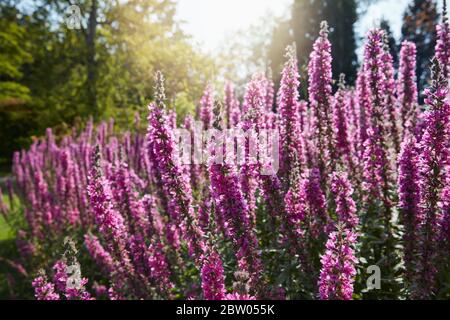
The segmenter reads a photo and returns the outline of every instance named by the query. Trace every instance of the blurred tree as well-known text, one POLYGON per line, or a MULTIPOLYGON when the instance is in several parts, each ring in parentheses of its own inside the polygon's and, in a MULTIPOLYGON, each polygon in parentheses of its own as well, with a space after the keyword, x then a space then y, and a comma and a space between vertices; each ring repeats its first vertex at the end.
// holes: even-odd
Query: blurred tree
MULTIPOLYGON (((241 84, 246 81, 253 72, 266 70, 271 67, 276 92, 278 89, 282 67, 285 60, 285 47, 295 41, 297 48, 297 53, 299 64, 301 83, 306 83, 306 68, 313 43, 318 35, 319 27, 321 20, 328 20, 331 26, 330 40, 333 46, 333 72, 336 76, 340 73, 346 73, 349 83, 354 82, 357 67, 356 44, 354 25, 359 15, 370 5, 377 0, 369 0, 361 1, 357 7, 355 0, 295 0, 290 8, 289 12, 281 17, 276 17, 269 15, 265 16, 261 23, 235 34, 231 40, 226 42, 225 48, 219 60, 221 63, 220 67, 225 67, 228 79, 240 79, 241 84)), ((300 86, 301 96, 305 98, 307 93, 306 86, 300 86)))
POLYGON ((24 35, 25 29, 17 23, 3 18, 7 14, 2 10, 0 10, 0 91, 0 107, 5 108, 13 107, 17 105, 22 105, 29 100, 29 89, 19 82, 23 75, 21 68, 26 63, 31 62, 32 58, 30 54, 26 50, 26 43, 24 43, 24 35))
MULTIPOLYGON (((419 92, 422 92, 430 76, 429 65, 430 67, 430 60, 433 56, 434 52, 434 45, 436 37, 435 28, 439 21, 439 15, 437 11, 437 6, 435 1, 431 0, 414 0, 408 6, 403 16, 402 35, 402 40, 408 40, 414 42, 417 48, 417 73, 419 92)), ((422 102, 423 98, 420 99, 422 102)))
MULTIPOLYGON (((356 49, 357 47, 354 26, 358 18, 357 11, 357 5, 355 0, 332 0, 324 3, 324 18, 321 20, 327 20, 330 27, 330 41, 332 45, 332 51, 333 61, 332 65, 333 71, 333 76, 338 77, 343 72, 346 76, 346 81, 351 84, 353 84, 356 78, 357 62, 356 49)), ((316 27, 316 31, 320 28, 316 27)))
POLYGON ((263 72, 271 66, 272 53, 270 52, 274 46, 276 51, 278 48, 274 45, 274 41, 278 40, 284 43, 283 39, 289 34, 289 29, 278 33, 276 37, 272 35, 278 27, 282 24, 283 20, 268 13, 258 22, 243 30, 239 30, 228 37, 222 46, 217 57, 218 65, 218 69, 220 80, 230 80, 236 85, 241 94, 243 93, 243 87, 255 72, 263 72))
POLYGON ((114 54, 109 56, 105 68, 105 75, 101 77, 114 83, 114 91, 112 96, 113 104, 116 113, 128 113, 134 109, 147 111, 143 107, 153 95, 153 75, 155 71, 160 70, 164 73, 165 77, 166 94, 170 100, 174 100, 178 94, 184 93, 184 98, 196 103, 201 96, 206 83, 212 79, 215 67, 212 59, 200 53, 190 43, 190 39, 182 30, 175 18, 176 4, 173 0, 132 0, 127 2, 119 2, 106 16, 107 24, 102 28, 108 47, 114 54))
MULTIPOLYGON (((26 29, 10 17, 15 17, 17 10, 12 6, 0 7, 0 137, 0 150, 10 151, 15 146, 21 144, 20 138, 23 132, 29 133, 31 121, 28 113, 24 112, 24 105, 30 101, 30 91, 28 87, 21 82, 23 75, 23 69, 24 65, 32 61, 32 57, 29 53, 25 35, 26 29)), ((3 152, 0 152, 0 164, 4 161, 3 152)), ((7 152, 4 156, 10 156, 12 152, 7 152)))
POLYGON ((358 18, 357 5, 355 0, 295 0, 292 6, 292 11, 291 26, 297 47, 298 60, 300 65, 307 63, 314 42, 318 35, 320 22, 324 20, 328 21, 330 28, 330 33, 329 38, 332 45, 333 67, 333 75, 337 76, 341 73, 345 73, 347 81, 352 84, 355 79, 357 66, 356 43, 354 25, 358 18))
POLYGON ((24 146, 31 141, 31 135, 41 135, 47 127, 57 127, 56 132, 63 131, 78 118, 85 119, 92 115, 98 120, 115 115, 118 125, 129 125, 133 120, 135 111, 146 113, 145 105, 153 98, 153 72, 161 69, 167 78, 166 89, 169 101, 175 101, 178 92, 189 107, 197 102, 215 67, 213 60, 194 47, 189 36, 183 33, 176 17, 176 3, 172 0, 79 0, 75 1, 37 0, 32 2, 21 0, 1 0, 0 5, 2 15, 0 35, 2 39, 0 61, 1 75, 0 84, 14 94, 0 100, 22 103, 20 117, 17 111, 13 118, 0 117, 0 127, 15 126, 16 130, 1 132, 9 144, 0 148, 0 158, 9 158, 13 150, 24 146), (77 10, 73 11, 73 3, 79 8, 79 28, 69 27, 67 18, 77 10))

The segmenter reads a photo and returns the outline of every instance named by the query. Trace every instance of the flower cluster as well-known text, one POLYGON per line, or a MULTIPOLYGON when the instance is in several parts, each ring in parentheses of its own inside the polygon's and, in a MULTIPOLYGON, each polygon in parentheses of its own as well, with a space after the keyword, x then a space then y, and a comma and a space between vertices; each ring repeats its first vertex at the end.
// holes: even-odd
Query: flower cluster
POLYGON ((338 229, 339 230, 330 234, 326 246, 326 253, 321 257, 322 269, 320 274, 319 287, 320 299, 328 299, 349 300, 352 298, 353 290, 353 283, 356 272, 355 265, 357 261, 355 257, 353 247, 356 241, 356 236, 352 231, 338 229))
POLYGON ((418 97, 416 79, 416 47, 414 43, 405 40, 402 44, 400 52, 400 61, 398 81, 398 89, 399 111, 402 123, 402 127, 409 127, 414 125, 417 114, 417 101, 418 97))
POLYGON ((329 173, 328 167, 329 161, 332 164, 331 169, 333 169, 335 159, 334 151, 335 147, 332 142, 333 140, 332 114, 332 67, 331 44, 327 37, 329 32, 327 22, 323 21, 320 26, 320 31, 318 39, 314 43, 309 62, 308 67, 309 84, 308 89, 310 106, 314 115, 313 125, 315 129, 315 133, 318 146, 317 149, 318 166, 322 175, 329 173))
MULTIPOLYGON (((308 63, 308 81, 300 84, 299 62, 294 44, 288 47, 276 99, 270 72, 256 73, 245 87, 241 97, 231 82, 227 82, 222 93, 208 84, 195 112, 182 119, 166 105, 163 75, 158 71, 155 80, 154 100, 149 104, 147 123, 136 116, 134 127, 129 131, 116 130, 113 120, 96 124, 91 119, 84 127, 76 126, 71 134, 58 137, 49 129, 27 149, 14 153, 13 176, 0 191, 0 212, 6 221, 15 222, 14 212, 23 211, 24 220, 15 240, 21 257, 10 264, 24 276, 31 275, 36 299, 203 299, 228 300, 320 298, 326 299, 379 298, 445 298, 449 271, 449 168, 450 114, 448 76, 449 64, 449 28, 446 19, 439 25, 431 86, 425 92, 425 106, 419 106, 415 72, 416 45, 407 41, 401 45, 399 69, 395 70, 392 57, 386 47, 384 31, 377 29, 368 32, 362 65, 353 88, 345 84, 344 76, 332 75, 332 47, 327 23, 323 22, 308 63), (266 166, 251 158, 249 141, 227 135, 224 128, 259 134, 270 129, 279 133, 279 140, 269 145, 279 152, 279 171, 262 174, 266 166), (206 163, 180 164, 181 146, 176 125, 183 122, 185 131, 192 133, 190 141, 206 147, 206 153, 189 155, 206 159, 206 163), (364 291, 366 267, 377 264, 383 269, 382 290, 364 291), (55 258, 66 236, 72 237, 82 250, 55 258), (229 144, 244 150, 243 163, 228 148, 229 144), (215 133, 206 139, 198 126, 215 133), (308 92, 308 100, 301 100, 300 92, 308 92), (49 277, 36 271, 43 267, 49 277)), ((256 150, 263 150, 269 144, 257 139, 256 150)))

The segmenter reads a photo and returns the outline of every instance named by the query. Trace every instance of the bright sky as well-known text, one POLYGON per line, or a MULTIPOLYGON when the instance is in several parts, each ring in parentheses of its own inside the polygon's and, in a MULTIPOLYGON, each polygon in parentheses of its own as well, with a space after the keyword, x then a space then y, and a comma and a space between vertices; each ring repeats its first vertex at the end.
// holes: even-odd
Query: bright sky
POLYGON ((401 27, 402 17, 405 10, 408 4, 412 0, 380 0, 375 4, 370 6, 365 14, 364 18, 360 19, 358 25, 356 26, 356 30, 359 35, 363 36, 372 28, 379 26, 380 21, 384 18, 390 22, 390 25, 395 37, 400 37, 401 31, 401 27))
MULTIPOLYGON (((194 37, 195 40, 200 43, 205 51, 213 51, 219 48, 226 36, 239 29, 243 29, 255 23, 268 12, 272 13, 276 16, 286 15, 289 14, 288 8, 293 0, 179 0, 178 9, 178 17, 186 22, 184 26, 185 30, 194 37)), ((404 11, 407 5, 411 0, 379 0, 376 4, 372 5, 356 27, 356 30, 359 36, 364 36, 369 29, 378 25, 379 21, 384 18, 390 21, 394 34, 397 38, 400 34, 401 24, 401 19, 404 11)), ((442 4, 442 0, 439 0, 439 9, 442 4)))
POLYGON ((280 16, 288 12, 288 8, 293 0, 178 0, 178 17, 186 22, 184 29, 195 38, 194 39, 203 44, 202 47, 207 51, 215 50, 220 47, 226 36, 237 30, 246 28, 255 23, 268 12, 272 13, 276 16, 280 16))

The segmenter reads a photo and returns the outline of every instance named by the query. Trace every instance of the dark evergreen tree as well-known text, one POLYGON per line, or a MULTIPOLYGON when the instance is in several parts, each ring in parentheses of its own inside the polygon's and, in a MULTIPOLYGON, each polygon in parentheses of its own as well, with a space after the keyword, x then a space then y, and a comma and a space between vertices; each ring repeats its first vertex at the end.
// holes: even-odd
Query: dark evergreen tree
POLYGON ((357 5, 355 0, 330 0, 324 2, 323 20, 327 20, 330 27, 330 36, 329 38, 332 45, 332 49, 333 63, 332 61, 333 75, 336 77, 342 73, 346 75, 346 79, 347 83, 353 84, 355 80, 357 67, 356 42, 354 27, 358 17, 357 12, 357 5))
POLYGON ((323 20, 327 20, 330 27, 330 33, 329 38, 332 45, 333 66, 333 75, 346 74, 347 81, 351 84, 354 82, 357 68, 356 43, 354 25, 358 18, 356 1, 352 0, 295 0, 292 6, 292 13, 291 26, 297 47, 297 52, 300 65, 305 64, 312 49, 312 44, 318 35, 320 22, 323 20))

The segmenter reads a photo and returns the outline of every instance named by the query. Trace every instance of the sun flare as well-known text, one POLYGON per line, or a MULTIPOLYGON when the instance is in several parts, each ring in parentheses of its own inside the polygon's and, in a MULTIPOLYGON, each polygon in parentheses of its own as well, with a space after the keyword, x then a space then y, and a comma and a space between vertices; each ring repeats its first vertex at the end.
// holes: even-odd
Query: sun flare
POLYGON ((293 0, 189 0, 180 0, 178 6, 178 13, 180 18, 186 21, 186 30, 195 36, 210 50, 216 48, 225 35, 237 30, 243 29, 255 23, 266 14, 272 14, 277 16, 285 13, 293 0))

